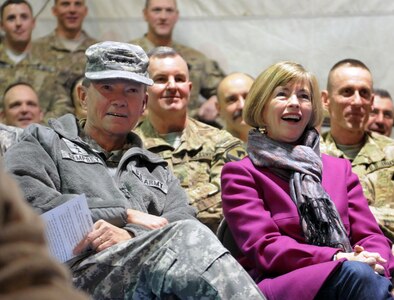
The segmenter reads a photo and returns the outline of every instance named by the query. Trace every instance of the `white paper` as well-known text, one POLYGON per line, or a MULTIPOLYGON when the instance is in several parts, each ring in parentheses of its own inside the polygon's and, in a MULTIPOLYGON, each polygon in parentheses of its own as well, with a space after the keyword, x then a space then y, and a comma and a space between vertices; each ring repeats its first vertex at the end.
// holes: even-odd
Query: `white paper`
POLYGON ((41 215, 45 223, 45 233, 51 254, 61 262, 65 262, 74 257, 73 250, 78 243, 93 229, 93 223, 91 215, 85 195, 82 194, 47 212, 41 215))

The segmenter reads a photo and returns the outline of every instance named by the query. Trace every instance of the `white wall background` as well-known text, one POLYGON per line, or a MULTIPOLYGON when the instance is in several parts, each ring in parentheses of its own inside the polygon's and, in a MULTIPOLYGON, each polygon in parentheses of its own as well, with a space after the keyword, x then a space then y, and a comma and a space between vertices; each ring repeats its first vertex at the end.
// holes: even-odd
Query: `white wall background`
MULTIPOLYGON (((175 29, 174 38, 178 41, 196 48, 218 61, 226 72, 243 71, 256 76, 265 68, 280 60, 293 60, 302 64, 318 76, 321 88, 325 87, 327 73, 333 64, 341 59, 349 57, 360 59, 368 65, 374 75, 375 87, 387 88, 394 97, 394 1, 390 0, 276 0, 177 0, 181 17, 175 29)), ((128 41, 145 33, 146 25, 142 17, 143 0, 87 0, 89 11, 84 27, 89 34, 100 40, 128 41)), ((44 35, 54 29, 55 21, 51 13, 52 0, 31 0, 35 14, 47 2, 47 6, 38 18, 34 34, 34 38, 44 35)))

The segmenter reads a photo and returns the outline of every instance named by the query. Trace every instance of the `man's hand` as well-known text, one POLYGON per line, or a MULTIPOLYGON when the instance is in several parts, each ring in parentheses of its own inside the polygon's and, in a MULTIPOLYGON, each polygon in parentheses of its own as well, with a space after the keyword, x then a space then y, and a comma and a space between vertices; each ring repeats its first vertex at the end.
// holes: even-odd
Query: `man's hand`
POLYGON ((157 216, 146 213, 136 210, 131 209, 127 209, 127 222, 129 223, 143 226, 149 229, 158 229, 163 227, 167 225, 168 224, 168 220, 162 217, 157 216))
POLYGON ((103 220, 98 220, 94 225, 93 231, 88 234, 74 249, 74 254, 78 254, 89 247, 97 252, 102 251, 118 243, 125 241, 130 240, 132 237, 131 233, 121 228, 115 226, 103 220))

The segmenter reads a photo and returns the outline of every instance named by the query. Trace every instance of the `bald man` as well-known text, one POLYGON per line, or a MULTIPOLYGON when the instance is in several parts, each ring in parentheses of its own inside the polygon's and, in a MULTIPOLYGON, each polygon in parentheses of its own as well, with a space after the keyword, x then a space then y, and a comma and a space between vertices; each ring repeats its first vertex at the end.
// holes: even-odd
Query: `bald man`
POLYGON ((245 99, 254 81, 253 77, 244 73, 237 72, 228 75, 219 83, 217 96, 218 98, 217 107, 219 114, 225 125, 225 129, 234 136, 245 142, 247 141, 248 133, 251 127, 243 121, 242 115, 245 99))

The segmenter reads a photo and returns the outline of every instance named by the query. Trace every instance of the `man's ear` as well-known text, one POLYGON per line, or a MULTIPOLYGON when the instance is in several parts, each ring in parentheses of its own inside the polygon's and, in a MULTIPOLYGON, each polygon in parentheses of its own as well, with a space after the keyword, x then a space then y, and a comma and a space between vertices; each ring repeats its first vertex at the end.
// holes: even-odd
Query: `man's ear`
POLYGON ((144 8, 143 11, 144 21, 147 22, 147 18, 148 20, 147 15, 148 12, 146 8, 144 8))
POLYGON ((322 90, 321 93, 321 98, 322 104, 324 109, 328 111, 329 109, 330 100, 329 99, 329 95, 327 90, 322 90))
POLYGON ((215 101, 215 105, 216 109, 218 112, 219 113, 220 113, 221 107, 221 105, 220 105, 218 97, 217 96, 217 101, 215 101))
POLYGON ((81 107, 85 110, 87 110, 87 91, 86 87, 82 86, 83 85, 78 85, 77 88, 77 94, 79 99, 76 99, 80 101, 81 105, 81 107))
POLYGON ((141 116, 147 108, 148 98, 148 94, 146 91, 145 96, 145 98, 144 98, 142 107, 141 116))

